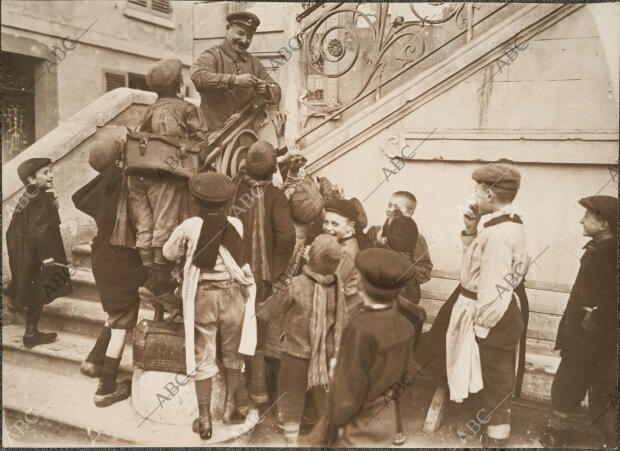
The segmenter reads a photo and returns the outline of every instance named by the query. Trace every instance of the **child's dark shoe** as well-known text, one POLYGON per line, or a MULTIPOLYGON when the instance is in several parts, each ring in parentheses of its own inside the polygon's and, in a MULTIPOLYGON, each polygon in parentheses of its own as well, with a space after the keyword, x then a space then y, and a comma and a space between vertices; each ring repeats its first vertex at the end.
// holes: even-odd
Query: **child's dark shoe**
POLYGON ((54 342, 57 338, 57 333, 52 332, 50 333, 45 333, 37 330, 33 335, 23 335, 23 343, 26 348, 30 349, 38 345, 44 344, 48 344, 54 342))
POLYGON ((104 385, 100 383, 97 391, 94 396, 94 402, 97 407, 106 407, 130 397, 131 393, 131 380, 125 380, 115 384, 112 391, 105 389, 104 385))

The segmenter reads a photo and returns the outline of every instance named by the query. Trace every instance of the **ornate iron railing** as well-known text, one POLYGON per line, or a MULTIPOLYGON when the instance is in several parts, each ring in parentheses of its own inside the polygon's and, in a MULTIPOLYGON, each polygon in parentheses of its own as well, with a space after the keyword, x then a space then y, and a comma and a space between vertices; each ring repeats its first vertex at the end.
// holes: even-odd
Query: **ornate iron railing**
POLYGON ((475 26, 486 20, 509 4, 487 5, 468 3, 437 2, 424 4, 418 3, 401 4, 410 7, 410 21, 392 12, 393 3, 363 3, 309 4, 306 10, 296 17, 303 25, 296 38, 302 45, 304 60, 308 72, 325 78, 342 80, 346 76, 355 72, 357 87, 345 86, 350 97, 340 104, 324 107, 323 121, 303 130, 297 142, 373 94, 380 98, 382 88, 465 35, 468 42, 472 39, 475 26), (433 16, 421 10, 425 7, 438 10, 433 16), (440 43, 435 42, 438 36, 446 38, 440 43), (403 57, 395 57, 394 52, 401 52, 403 57), (401 63, 400 69, 395 69, 397 60, 401 63), (360 61, 363 52, 366 61, 360 61), (474 9, 478 11, 474 19, 474 9), (440 27, 451 29, 439 30, 440 27))

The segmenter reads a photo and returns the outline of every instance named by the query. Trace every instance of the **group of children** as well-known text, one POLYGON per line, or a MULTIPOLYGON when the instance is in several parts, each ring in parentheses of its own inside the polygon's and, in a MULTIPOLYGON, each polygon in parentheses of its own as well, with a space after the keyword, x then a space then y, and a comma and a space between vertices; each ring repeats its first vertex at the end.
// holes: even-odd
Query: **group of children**
MULTIPOLYGON (((76 207, 95 219, 98 230, 92 244, 93 273, 108 320, 80 371, 100 381, 93 401, 99 408, 130 397, 130 383, 116 381, 127 332, 136 325, 141 292, 155 298, 166 295, 178 285, 170 274, 174 264, 182 265, 180 289, 185 330, 187 372, 193 376, 200 413, 192 428, 204 439, 212 437, 211 404, 212 379, 223 364, 226 384, 225 422, 243 422, 252 405, 278 400, 279 423, 288 446, 298 444, 302 426, 309 425, 305 440, 310 445, 387 446, 393 437, 397 403, 384 410, 384 392, 407 371, 424 321, 420 286, 431 278, 432 263, 426 241, 412 218, 418 201, 409 191, 396 191, 389 200, 384 225, 369 227, 363 207, 357 199, 345 199, 341 191, 324 178, 315 179, 304 171, 305 158, 297 154, 278 155, 271 144, 259 140, 248 149, 244 168, 235 179, 213 172, 200 173, 189 180, 137 172, 127 174, 120 168, 121 142, 96 140, 91 146, 89 164, 100 174, 72 196, 76 207), (119 230, 135 230, 131 246, 118 240, 119 230), (278 186, 274 173, 282 173, 283 185, 278 186)), ((439 314, 433 327, 441 342, 452 400, 460 400, 477 391, 481 406, 496 412, 485 433, 495 441, 507 439, 510 429, 510 402, 498 408, 495 403, 514 386, 515 353, 524 331, 518 288, 498 298, 495 287, 516 265, 529 266, 521 219, 509 207, 520 185, 520 173, 506 165, 488 165, 475 172, 477 204, 465 215, 464 252, 460 285, 439 314), (480 233, 477 226, 482 215, 488 215, 480 233)), ((18 214, 38 218, 26 226, 19 215, 13 216, 7 239, 17 302, 29 307, 23 344, 29 347, 50 342, 57 338, 36 329, 43 305, 52 299, 39 296, 45 284, 37 274, 40 263, 47 258, 66 265, 53 199, 43 193, 18 214), (33 232, 27 236, 15 235, 16 228, 33 232)), ((140 129, 153 133, 204 142, 207 131, 202 110, 179 98, 183 90, 180 61, 163 59, 147 73, 147 84, 158 93, 158 100, 148 109, 140 129)), ((51 189, 50 160, 34 159, 24 162, 18 170, 24 183, 51 189)))

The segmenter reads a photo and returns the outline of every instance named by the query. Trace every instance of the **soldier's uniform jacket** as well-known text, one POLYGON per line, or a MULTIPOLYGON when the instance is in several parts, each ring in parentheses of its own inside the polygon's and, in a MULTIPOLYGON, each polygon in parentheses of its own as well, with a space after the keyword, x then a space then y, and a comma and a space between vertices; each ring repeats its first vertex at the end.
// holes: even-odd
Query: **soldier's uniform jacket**
POLYGON ((617 310, 617 241, 614 237, 599 242, 592 240, 585 246, 586 250, 581 259, 581 265, 574 284, 563 316, 559 326, 556 345, 556 349, 561 349, 563 353, 568 352, 589 355, 595 354, 605 356, 616 353, 617 310), (598 307, 591 315, 595 326, 595 331, 589 331, 582 326, 582 322, 586 313, 583 307, 598 307))
POLYGON ((268 103, 277 105, 280 101, 281 89, 270 76, 258 58, 248 53, 238 54, 225 40, 223 43, 203 52, 193 66, 191 72, 191 78, 201 97, 201 109, 206 117, 209 130, 214 131, 219 130, 227 119, 233 114, 239 111, 256 97, 255 89, 234 87, 232 83, 234 75, 249 73, 274 86, 268 86, 269 95, 268 103))

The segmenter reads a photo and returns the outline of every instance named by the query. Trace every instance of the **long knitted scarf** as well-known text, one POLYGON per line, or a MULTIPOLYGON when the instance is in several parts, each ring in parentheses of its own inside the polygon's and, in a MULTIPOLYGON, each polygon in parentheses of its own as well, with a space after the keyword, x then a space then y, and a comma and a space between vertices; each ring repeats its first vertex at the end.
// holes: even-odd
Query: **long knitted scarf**
POLYGON ((340 294, 340 287, 333 283, 338 280, 332 275, 323 275, 313 272, 309 267, 305 266, 302 271, 316 282, 313 293, 312 310, 309 328, 310 336, 311 354, 308 373, 308 389, 317 386, 323 386, 327 391, 329 382, 328 363, 328 357, 337 358, 343 327, 345 323, 346 308, 344 300, 340 294), (336 306, 334 332, 334 341, 335 345, 334 356, 327 356, 327 309, 329 290, 336 290, 336 306))
POLYGON ((271 277, 269 265, 267 257, 267 249, 265 233, 265 216, 264 193, 266 187, 273 183, 270 181, 256 180, 245 173, 243 180, 250 186, 250 190, 254 198, 254 204, 249 211, 249 221, 251 225, 251 254, 250 263, 252 271, 256 280, 270 281, 271 277))

